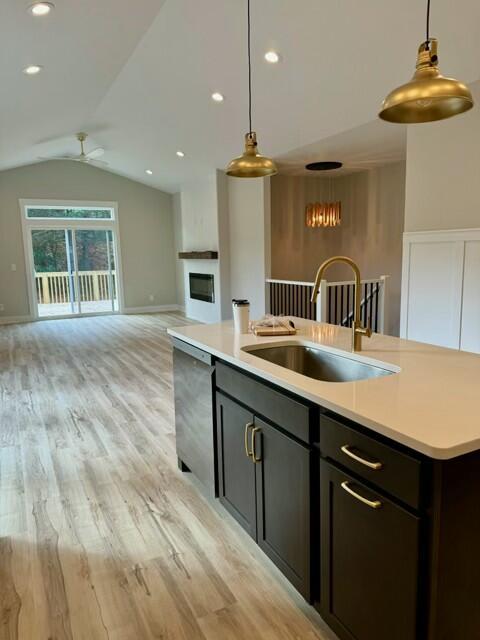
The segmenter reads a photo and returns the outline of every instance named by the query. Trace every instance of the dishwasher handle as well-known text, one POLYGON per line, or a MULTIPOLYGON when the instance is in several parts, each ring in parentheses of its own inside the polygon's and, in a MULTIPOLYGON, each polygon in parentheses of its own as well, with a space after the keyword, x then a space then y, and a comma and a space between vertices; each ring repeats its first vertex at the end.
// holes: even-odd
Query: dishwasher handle
POLYGON ((209 353, 202 350, 186 342, 179 340, 178 338, 172 337, 172 343, 174 348, 179 350, 207 365, 212 366, 214 362, 213 356, 209 353))

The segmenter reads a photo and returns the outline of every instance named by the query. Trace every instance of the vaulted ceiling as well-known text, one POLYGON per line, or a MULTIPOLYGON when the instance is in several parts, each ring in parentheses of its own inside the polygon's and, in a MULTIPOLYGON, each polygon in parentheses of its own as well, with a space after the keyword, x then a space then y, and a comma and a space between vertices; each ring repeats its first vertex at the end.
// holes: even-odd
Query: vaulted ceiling
MULTIPOLYGON (((177 191, 182 183, 216 167, 221 167, 241 152, 247 125, 245 0, 55 0, 55 9, 48 18, 34 19, 26 10, 28 0, 2 0, 0 7, 0 170, 37 161, 38 157, 77 152, 74 134, 81 129, 91 133, 90 146, 104 145, 110 170, 166 190, 177 191), (22 73, 22 68, 34 62, 43 65, 43 72, 31 78, 22 73), (225 94, 225 102, 216 105, 209 97, 214 90, 225 94), (184 159, 175 156, 178 149, 185 153, 184 159), (147 167, 153 171, 152 177, 145 174, 147 167)), ((368 164, 374 157, 393 158, 403 146, 406 133, 393 125, 373 124, 382 98, 391 88, 409 79, 414 69, 416 47, 424 37, 425 2, 414 0, 395 3, 382 0, 252 0, 253 106, 254 128, 258 133, 261 152, 284 159, 285 165, 300 165, 304 157, 348 152, 348 133, 353 130, 353 158, 368 164), (282 57, 278 65, 267 65, 262 56, 269 49, 276 49, 282 57)), ((450 0, 432 0, 432 34, 440 39, 440 67, 443 72, 473 83, 480 75, 480 2, 472 0, 452 4, 450 0)))

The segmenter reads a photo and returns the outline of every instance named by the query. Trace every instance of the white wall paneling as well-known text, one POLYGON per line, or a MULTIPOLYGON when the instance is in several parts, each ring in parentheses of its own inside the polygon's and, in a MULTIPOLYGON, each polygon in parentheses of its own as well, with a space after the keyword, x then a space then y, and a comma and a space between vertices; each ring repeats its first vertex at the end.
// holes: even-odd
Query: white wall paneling
POLYGON ((465 241, 463 296, 460 348, 467 351, 471 351, 480 352, 480 238, 465 241))
POLYGON ((405 233, 403 244, 402 300, 401 309, 401 336, 412 340, 475 352, 480 352, 480 249, 480 229, 468 229, 464 230, 416 232, 405 233))

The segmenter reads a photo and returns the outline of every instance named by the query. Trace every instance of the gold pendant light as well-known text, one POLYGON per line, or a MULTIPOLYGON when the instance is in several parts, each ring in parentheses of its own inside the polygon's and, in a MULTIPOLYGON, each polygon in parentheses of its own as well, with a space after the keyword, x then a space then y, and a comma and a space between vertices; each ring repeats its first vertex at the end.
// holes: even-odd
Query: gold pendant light
POLYGON ((336 227, 341 225, 341 201, 333 201, 332 196, 332 181, 330 178, 329 183, 329 195, 328 202, 316 202, 307 204, 305 212, 305 223, 308 228, 319 228, 336 227))
POLYGON ((395 89, 384 100, 378 117, 389 122, 406 124, 431 122, 448 118, 464 112, 472 108, 474 103, 470 90, 464 83, 441 75, 438 68, 437 39, 429 37, 430 5, 430 0, 427 0, 427 23, 426 40, 419 46, 415 74, 410 82, 395 89))
POLYGON ((320 202, 311 203, 306 206, 305 225, 310 228, 331 227, 336 227, 341 225, 341 201, 336 201, 337 202, 319 203, 320 202))
POLYGON ((256 133, 252 129, 252 102, 251 79, 251 38, 250 15, 250 0, 247 0, 248 47, 248 84, 249 106, 249 131, 245 136, 245 150, 242 155, 232 160, 229 164, 226 171, 227 175, 242 178, 253 178, 270 176, 277 173, 277 168, 274 161, 267 157, 262 156, 258 153, 256 133))

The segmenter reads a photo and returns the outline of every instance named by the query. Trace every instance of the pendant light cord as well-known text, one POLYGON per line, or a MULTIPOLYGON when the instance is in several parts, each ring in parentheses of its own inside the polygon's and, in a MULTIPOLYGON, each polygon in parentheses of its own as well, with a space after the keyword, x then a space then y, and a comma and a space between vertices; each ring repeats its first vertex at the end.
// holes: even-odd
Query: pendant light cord
POLYGON ((426 25, 426 46, 427 52, 430 48, 430 4, 431 0, 427 0, 427 4, 426 25))
POLYGON ((248 73, 249 95, 249 133, 252 134, 252 105, 251 72, 251 30, 250 7, 250 0, 247 0, 247 17, 248 39, 248 73))

